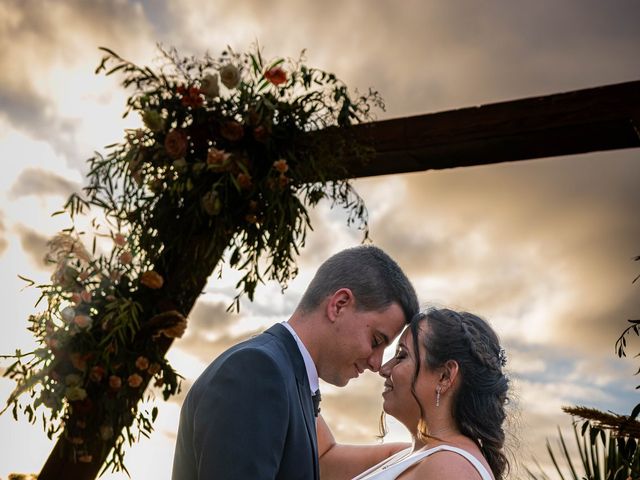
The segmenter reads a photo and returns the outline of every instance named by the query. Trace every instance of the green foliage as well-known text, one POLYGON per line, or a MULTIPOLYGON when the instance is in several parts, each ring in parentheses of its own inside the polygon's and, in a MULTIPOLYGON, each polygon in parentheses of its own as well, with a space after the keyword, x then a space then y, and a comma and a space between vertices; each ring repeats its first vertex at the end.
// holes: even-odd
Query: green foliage
MULTIPOLYGON (((554 467, 556 478, 563 480, 569 479, 576 480, 626 480, 630 478, 637 478, 640 474, 640 451, 637 447, 636 439, 625 437, 613 437, 608 430, 596 427, 585 421, 580 428, 574 421, 573 430, 575 443, 580 459, 580 463, 576 464, 560 429, 558 429, 558 443, 555 450, 547 439, 547 450, 554 467)), ((538 462, 536 462, 539 472, 536 473, 526 468, 530 479, 537 480, 548 480, 552 477, 543 471, 538 462)))

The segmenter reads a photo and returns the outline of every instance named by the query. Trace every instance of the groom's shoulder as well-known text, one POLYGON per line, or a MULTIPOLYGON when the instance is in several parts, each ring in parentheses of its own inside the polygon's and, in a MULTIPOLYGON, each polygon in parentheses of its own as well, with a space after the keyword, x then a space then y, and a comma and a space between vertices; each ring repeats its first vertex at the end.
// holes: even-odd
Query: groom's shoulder
POLYGON ((281 338, 272 334, 268 331, 254 336, 246 340, 231 347, 225 351, 212 362, 207 370, 216 370, 238 364, 244 364, 248 362, 261 362, 272 363, 276 366, 281 366, 283 359, 287 357, 287 352, 281 338))

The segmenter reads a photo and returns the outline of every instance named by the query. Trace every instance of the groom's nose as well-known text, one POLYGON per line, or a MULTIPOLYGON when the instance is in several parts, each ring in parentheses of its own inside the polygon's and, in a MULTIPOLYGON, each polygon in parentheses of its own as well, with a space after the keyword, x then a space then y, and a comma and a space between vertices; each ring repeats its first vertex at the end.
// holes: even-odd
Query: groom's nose
POLYGON ((376 349, 368 359, 368 365, 370 370, 374 372, 378 372, 380 368, 382 363, 383 353, 384 353, 382 349, 376 349))

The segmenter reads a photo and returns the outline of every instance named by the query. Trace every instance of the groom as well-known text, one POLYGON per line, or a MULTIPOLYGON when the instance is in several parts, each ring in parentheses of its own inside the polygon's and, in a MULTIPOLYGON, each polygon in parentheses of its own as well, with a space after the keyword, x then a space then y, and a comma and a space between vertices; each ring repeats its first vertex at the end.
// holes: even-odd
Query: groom
POLYGON ((412 285, 397 264, 378 247, 360 246, 336 253, 321 265, 289 320, 273 326, 265 332, 224 352, 207 368, 190 389, 182 407, 173 466, 173 480, 246 479, 318 480, 319 474, 314 405, 319 399, 318 378, 337 386, 343 386, 367 369, 377 371, 381 365, 383 351, 418 310, 418 302, 412 285))

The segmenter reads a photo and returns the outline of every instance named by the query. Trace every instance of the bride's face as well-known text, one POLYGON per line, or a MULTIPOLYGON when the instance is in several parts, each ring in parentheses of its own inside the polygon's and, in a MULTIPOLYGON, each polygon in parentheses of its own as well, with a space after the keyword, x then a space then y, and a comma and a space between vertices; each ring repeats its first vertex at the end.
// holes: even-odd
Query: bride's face
POLYGON ((380 370, 380 375, 385 378, 383 397, 383 408, 386 413, 396 418, 411 430, 416 428, 420 415, 419 406, 411 392, 411 386, 414 378, 416 363, 420 361, 418 354, 414 348, 412 335, 408 326, 399 339, 395 356, 383 365, 380 370))

